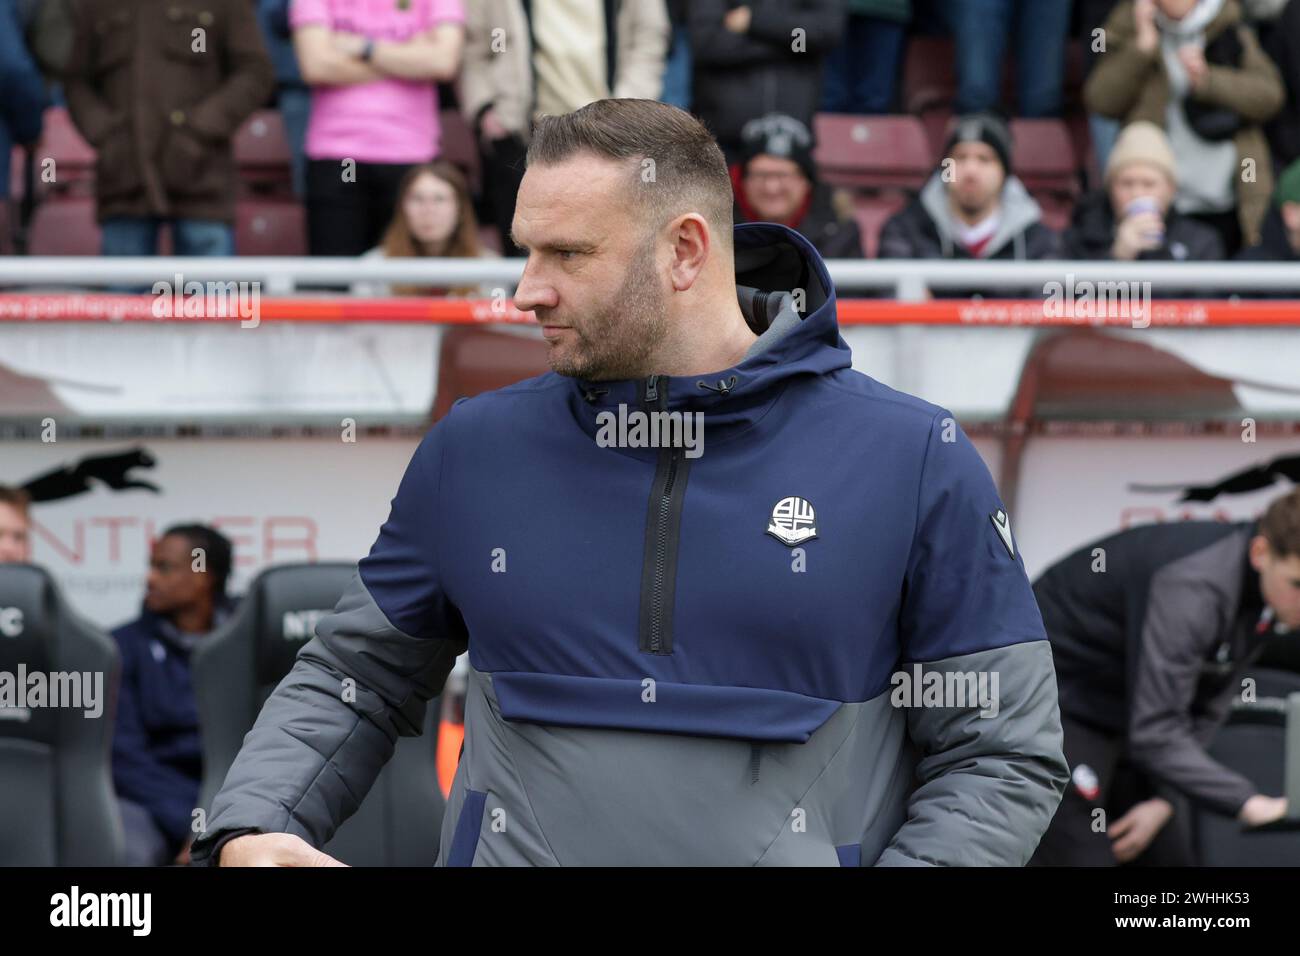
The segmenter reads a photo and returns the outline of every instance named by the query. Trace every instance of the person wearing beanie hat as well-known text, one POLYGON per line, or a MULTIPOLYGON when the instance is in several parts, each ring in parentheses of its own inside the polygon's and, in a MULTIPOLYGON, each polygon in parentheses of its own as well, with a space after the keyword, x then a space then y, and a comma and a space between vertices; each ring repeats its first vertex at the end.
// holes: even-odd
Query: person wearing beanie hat
POLYGON ((806 124, 786 114, 773 113, 748 121, 742 129, 739 159, 730 169, 736 202, 735 217, 736 222, 776 222, 796 230, 810 240, 824 258, 864 258, 861 235, 851 210, 851 199, 846 201, 819 182, 813 155, 813 138, 806 124))
MULTIPOLYGON (((1060 258, 1060 241, 1057 233, 1041 223, 1041 209, 1012 171, 1013 142, 1007 123, 998 115, 986 112, 957 117, 949 130, 941 163, 915 200, 886 223, 881 234, 879 258, 918 258, 1035 260, 1060 258)), ((970 292, 950 293, 965 296, 970 292)))
MULTIPOLYGON (((1300 159, 1297 159, 1280 174, 1271 207, 1262 227, 1260 243, 1241 252, 1237 258, 1244 261, 1277 261, 1300 262, 1300 159)), ((1288 298, 1295 293, 1284 293, 1288 298)))
POLYGON ((1065 257, 1073 259, 1132 261, 1137 260, 1208 261, 1224 259, 1225 252, 1217 230, 1177 211, 1172 205, 1178 186, 1176 161, 1165 132, 1157 125, 1147 121, 1137 121, 1123 128, 1110 153, 1105 172, 1105 189, 1085 196, 1077 206, 1064 238, 1065 257))

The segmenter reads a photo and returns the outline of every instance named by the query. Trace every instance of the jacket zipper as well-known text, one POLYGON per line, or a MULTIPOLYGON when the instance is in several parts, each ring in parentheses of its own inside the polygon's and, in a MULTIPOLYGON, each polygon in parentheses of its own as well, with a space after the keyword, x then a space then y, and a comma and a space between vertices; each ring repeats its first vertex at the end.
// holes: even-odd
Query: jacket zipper
MULTIPOLYGON (((639 650, 652 654, 667 655, 672 653, 672 608, 675 592, 678 533, 689 462, 679 448, 660 448, 648 509, 641 592, 639 650)), ((646 379, 643 404, 646 414, 667 409, 666 382, 660 383, 660 376, 651 376, 646 379)))

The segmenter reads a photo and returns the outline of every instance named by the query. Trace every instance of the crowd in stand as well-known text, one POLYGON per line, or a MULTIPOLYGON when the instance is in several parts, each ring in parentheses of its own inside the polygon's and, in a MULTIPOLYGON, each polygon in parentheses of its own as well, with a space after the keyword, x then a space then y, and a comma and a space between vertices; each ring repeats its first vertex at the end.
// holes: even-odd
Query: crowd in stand
MULTIPOLYGON (((518 254, 507 239, 531 128, 536 118, 611 96, 661 99, 696 113, 714 133, 732 168, 738 221, 777 221, 803 232, 826 257, 986 259, 1300 260, 1300 0, 797 0, 8 0, 0 0, 0 192, 9 188, 11 145, 27 146, 39 166, 42 115, 51 104, 64 104, 79 133, 96 151, 95 204, 104 255, 153 255, 164 223, 178 255, 233 255, 238 177, 231 140, 250 114, 271 106, 279 111, 292 155, 292 187, 305 208, 306 249, 313 255, 390 257, 518 254), (876 233, 864 234, 851 191, 822 182, 816 157, 818 115, 902 113, 901 78, 909 44, 935 34, 950 35, 955 89, 932 176, 876 233), (1017 174, 1011 118, 1060 118, 1075 108, 1090 145, 1079 175, 1086 190, 1061 217, 1052 219, 1017 174), (447 158, 443 122, 455 109, 477 148, 474 177, 447 158), (1081 52, 1078 77, 1067 66, 1081 52)), ((412 288, 378 291, 477 295, 481 290, 412 288)))

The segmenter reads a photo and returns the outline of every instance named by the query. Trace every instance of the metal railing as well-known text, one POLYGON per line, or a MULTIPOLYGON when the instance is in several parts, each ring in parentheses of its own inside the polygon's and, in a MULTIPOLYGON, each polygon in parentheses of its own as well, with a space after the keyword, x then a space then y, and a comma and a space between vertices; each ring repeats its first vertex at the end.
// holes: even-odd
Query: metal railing
MULTIPOLYGON (((177 274, 185 281, 259 282, 262 295, 287 295, 309 289, 345 286, 362 282, 448 287, 473 284, 497 284, 511 292, 523 269, 523 259, 380 259, 300 257, 10 257, 0 258, 0 287, 57 288, 152 287, 155 282, 175 283, 177 274)), ((1148 283, 1155 294, 1172 289, 1218 298, 1255 293, 1288 294, 1300 298, 1300 267, 1285 263, 1223 262, 995 261, 959 262, 944 260, 827 260, 827 265, 838 292, 884 291, 900 301, 923 301, 928 291, 979 288, 994 296, 1001 290, 1015 297, 1030 288, 1049 294, 1048 283, 1059 283, 1068 289, 1081 283, 1148 283)))

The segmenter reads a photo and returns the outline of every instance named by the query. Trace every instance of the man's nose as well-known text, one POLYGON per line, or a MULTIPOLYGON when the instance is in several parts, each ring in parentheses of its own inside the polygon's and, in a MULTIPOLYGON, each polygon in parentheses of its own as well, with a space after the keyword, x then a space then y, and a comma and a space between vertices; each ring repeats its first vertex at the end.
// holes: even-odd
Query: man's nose
POLYGON ((557 296, 552 286, 538 277, 536 269, 529 260, 525 262, 525 267, 514 296, 514 304, 518 310, 526 312, 539 308, 553 308, 557 303, 557 296))

